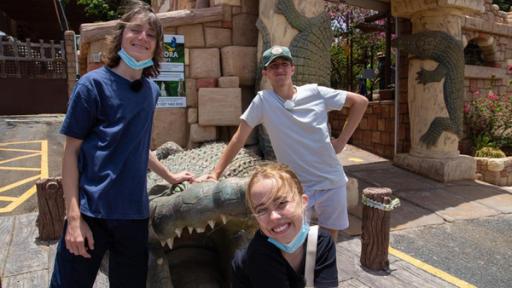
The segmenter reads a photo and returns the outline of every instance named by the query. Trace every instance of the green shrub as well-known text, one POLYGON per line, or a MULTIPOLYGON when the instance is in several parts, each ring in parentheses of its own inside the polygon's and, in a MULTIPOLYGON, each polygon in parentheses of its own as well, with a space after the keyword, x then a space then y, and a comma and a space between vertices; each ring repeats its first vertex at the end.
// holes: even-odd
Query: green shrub
POLYGON ((476 151, 475 156, 476 157, 499 158, 505 158, 506 156, 504 152, 501 149, 493 147, 484 147, 476 151))

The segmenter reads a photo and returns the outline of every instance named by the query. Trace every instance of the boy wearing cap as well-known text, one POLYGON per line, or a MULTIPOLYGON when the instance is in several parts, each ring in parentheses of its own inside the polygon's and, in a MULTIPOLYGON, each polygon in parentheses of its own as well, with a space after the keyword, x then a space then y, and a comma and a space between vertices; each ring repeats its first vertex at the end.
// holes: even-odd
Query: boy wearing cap
POLYGON ((338 231, 348 228, 348 216, 346 202, 346 177, 336 154, 341 152, 358 125, 366 109, 368 101, 365 97, 351 92, 333 89, 312 84, 295 86, 291 80, 295 70, 292 55, 287 47, 274 46, 264 52, 262 58, 264 66, 262 73, 270 82, 272 89, 260 91, 240 118, 242 121, 212 172, 208 175, 202 176, 198 180, 210 179, 215 180, 219 178, 226 167, 244 145, 253 128, 262 123, 268 133, 278 161, 291 167, 302 183, 305 193, 309 196, 308 207, 309 217, 314 210, 318 217, 318 224, 324 229, 329 231, 335 241, 338 231), (331 140, 328 128, 328 111, 339 110, 344 106, 350 107, 349 114, 342 132, 338 138, 331 140))

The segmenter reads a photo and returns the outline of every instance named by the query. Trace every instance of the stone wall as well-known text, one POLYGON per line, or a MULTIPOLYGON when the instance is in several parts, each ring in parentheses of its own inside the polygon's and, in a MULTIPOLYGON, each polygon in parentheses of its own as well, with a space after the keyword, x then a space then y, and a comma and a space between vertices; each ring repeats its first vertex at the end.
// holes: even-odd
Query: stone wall
POLYGON ((508 12, 500 11, 498 6, 492 4, 492 0, 484 0, 485 12, 481 15, 465 16, 462 23, 463 39, 465 45, 472 40, 481 48, 485 64, 481 66, 473 65, 466 65, 465 74, 466 81, 465 82, 466 101, 471 101, 475 96, 475 92, 480 92, 480 95, 485 95, 490 87, 501 96, 512 92, 509 82, 512 78, 511 74, 507 69, 512 63, 512 12, 508 12), (494 74, 496 81, 491 84, 491 78, 494 74))
POLYGON ((477 164, 477 178, 486 182, 497 185, 502 186, 512 186, 512 157, 500 158, 485 158, 475 157, 477 164))
MULTIPOLYGON (((395 118, 394 114, 395 105, 393 100, 385 100, 381 101, 371 101, 360 124, 350 140, 351 144, 376 154, 385 158, 392 159, 394 155, 394 129, 395 118)), ((405 110, 400 112, 399 117, 400 121, 398 135, 398 144, 397 151, 400 153, 408 151, 410 143, 409 128, 409 120, 407 108, 407 99, 399 105, 405 110)), ((344 108, 339 112, 330 112, 329 117, 333 136, 338 136, 348 115, 348 108, 344 108)))
MULTIPOLYGON (((154 8, 157 7, 158 15, 164 27, 164 33, 184 35, 185 45, 186 108, 157 108, 152 137, 152 149, 168 141, 173 141, 184 147, 193 146, 197 143, 231 137, 233 129, 226 128, 239 125, 239 117, 253 97, 256 71, 256 50, 258 35, 255 24, 258 16, 258 0, 216 0, 202 6, 207 8, 171 11, 176 8, 186 9, 196 7, 197 1, 177 1, 161 0, 152 2, 154 8), (166 13, 161 9, 170 9, 166 13)), ((104 37, 117 21, 112 21, 99 24, 88 24, 81 28, 82 34, 81 53, 85 52, 80 59, 81 65, 89 71, 103 65, 100 56, 104 47, 104 37)))

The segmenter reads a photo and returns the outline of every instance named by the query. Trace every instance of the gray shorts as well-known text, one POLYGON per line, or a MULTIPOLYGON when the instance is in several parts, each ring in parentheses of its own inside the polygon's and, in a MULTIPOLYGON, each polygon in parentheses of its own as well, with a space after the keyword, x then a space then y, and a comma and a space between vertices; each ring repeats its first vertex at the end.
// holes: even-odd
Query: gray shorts
POLYGON ((318 220, 318 225, 325 228, 336 230, 343 230, 349 227, 347 204, 346 183, 334 188, 318 190, 306 190, 305 192, 309 198, 306 215, 309 222, 314 214, 318 220))

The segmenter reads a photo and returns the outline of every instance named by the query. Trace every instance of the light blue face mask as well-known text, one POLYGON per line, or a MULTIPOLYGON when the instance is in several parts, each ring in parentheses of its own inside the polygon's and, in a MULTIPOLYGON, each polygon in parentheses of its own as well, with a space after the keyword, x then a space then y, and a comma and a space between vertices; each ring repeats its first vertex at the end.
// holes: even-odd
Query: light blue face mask
POLYGON ((269 236, 268 241, 284 252, 288 253, 292 253, 296 251, 299 247, 301 247, 307 237, 309 230, 309 224, 304 220, 303 219, 303 224, 300 231, 299 232, 293 240, 288 244, 284 244, 270 237, 269 236))
POLYGON ((125 63, 131 68, 136 70, 140 70, 149 67, 153 65, 153 61, 151 58, 146 60, 138 61, 136 60, 128 54, 125 50, 121 48, 118 53, 118 54, 125 63))

